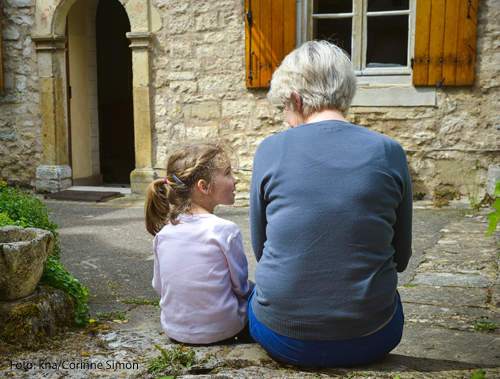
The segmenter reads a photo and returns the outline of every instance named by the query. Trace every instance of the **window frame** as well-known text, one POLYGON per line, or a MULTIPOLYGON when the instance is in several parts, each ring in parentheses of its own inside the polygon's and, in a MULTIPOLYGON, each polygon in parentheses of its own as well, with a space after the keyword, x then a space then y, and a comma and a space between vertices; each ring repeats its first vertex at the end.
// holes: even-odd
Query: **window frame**
POLYGON ((351 13, 336 14, 334 17, 329 17, 332 15, 313 15, 313 9, 315 0, 297 0, 298 13, 297 32, 297 40, 298 44, 313 40, 313 19, 324 18, 345 18, 345 16, 352 17, 352 32, 351 36, 352 52, 352 61, 358 80, 358 84, 383 84, 394 85, 398 84, 407 85, 412 85, 412 73, 411 62, 414 53, 415 39, 415 34, 416 8, 417 0, 409 0, 409 10, 403 11, 367 12, 368 0, 353 0, 353 8, 351 13), (408 15, 409 19, 407 62, 407 67, 367 68, 366 63, 367 39, 367 18, 388 15, 399 15, 401 14, 408 15))

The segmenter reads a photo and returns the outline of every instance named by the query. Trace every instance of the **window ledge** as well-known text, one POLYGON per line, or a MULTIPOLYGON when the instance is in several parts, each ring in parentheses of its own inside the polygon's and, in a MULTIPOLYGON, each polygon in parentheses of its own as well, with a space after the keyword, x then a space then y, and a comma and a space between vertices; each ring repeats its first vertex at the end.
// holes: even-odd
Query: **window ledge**
POLYGON ((352 107, 373 107, 377 106, 392 107, 405 107, 428 106, 436 106, 436 89, 434 86, 430 87, 398 86, 386 87, 364 86, 358 86, 356 95, 351 104, 352 107))

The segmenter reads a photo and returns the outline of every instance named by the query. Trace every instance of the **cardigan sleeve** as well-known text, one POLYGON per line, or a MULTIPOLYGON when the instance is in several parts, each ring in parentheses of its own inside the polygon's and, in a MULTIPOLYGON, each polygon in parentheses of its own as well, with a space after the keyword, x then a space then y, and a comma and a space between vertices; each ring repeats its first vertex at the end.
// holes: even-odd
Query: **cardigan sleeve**
POLYGON ((262 174, 261 174, 263 162, 262 161, 264 154, 258 149, 255 155, 253 169, 250 192, 250 217, 251 239, 253 251, 257 261, 258 262, 262 256, 264 245, 267 239, 266 232, 267 221, 266 216, 266 212, 267 202, 264 198, 262 184, 262 174))
POLYGON ((393 259, 397 266, 396 268, 398 272, 403 272, 407 266, 412 253, 412 217, 413 203, 412 186, 408 166, 405 158, 404 176, 404 186, 402 199, 396 210, 396 222, 393 226, 394 234, 392 244, 395 250, 393 259))

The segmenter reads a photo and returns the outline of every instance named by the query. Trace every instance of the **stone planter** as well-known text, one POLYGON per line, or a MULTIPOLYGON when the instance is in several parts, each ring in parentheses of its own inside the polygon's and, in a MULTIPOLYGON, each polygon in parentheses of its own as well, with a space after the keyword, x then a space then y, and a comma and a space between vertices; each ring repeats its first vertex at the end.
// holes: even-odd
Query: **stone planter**
POLYGON ((12 300, 22 298, 31 295, 37 286, 45 268, 46 260, 53 250, 54 244, 54 238, 52 233, 41 229, 29 228, 25 228, 17 226, 5 226, 0 229, 0 300, 12 300))

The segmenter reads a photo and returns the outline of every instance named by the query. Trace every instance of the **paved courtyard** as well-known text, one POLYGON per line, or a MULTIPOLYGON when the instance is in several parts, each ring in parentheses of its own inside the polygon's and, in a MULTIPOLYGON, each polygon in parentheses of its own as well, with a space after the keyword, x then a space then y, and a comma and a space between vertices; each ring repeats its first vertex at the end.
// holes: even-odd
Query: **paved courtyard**
MULTIPOLYGON (((500 287, 497 246, 499 233, 484 239, 488 225, 486 209, 472 218, 465 202, 458 202, 439 210, 427 202, 414 202, 413 256, 408 268, 398 279, 405 312, 405 329, 402 343, 388 356, 376 363, 356 368, 298 368, 285 365, 273 360, 256 344, 202 347, 193 347, 199 359, 210 356, 210 362, 182 373, 178 378, 328 378, 392 378, 397 375, 403 378, 470 378, 478 369, 484 369, 487 378, 500 378, 500 326, 489 332, 473 329, 500 322, 500 287)), ((4 359, 0 368, 0 376, 26 378, 86 378, 93 377, 120 378, 152 378, 147 372, 148 359, 159 354, 154 345, 168 347, 173 344, 162 332, 159 319, 160 311, 156 306, 137 304, 134 300, 154 301, 160 299, 151 286, 153 268, 152 239, 143 226, 143 198, 129 196, 101 203, 45 201, 53 213, 52 218, 59 226, 63 265, 88 288, 93 297, 88 300, 93 318, 99 313, 123 312, 129 320, 125 323, 107 321, 97 332, 73 332, 64 336, 59 349, 27 353, 4 359), (66 367, 19 369, 11 364, 41 360, 50 362, 67 361, 66 367), (68 368, 71 362, 103 363, 76 369, 68 368)), ((252 279, 256 264, 251 248, 248 207, 221 207, 215 211, 219 216, 236 222, 241 228, 252 279)))

